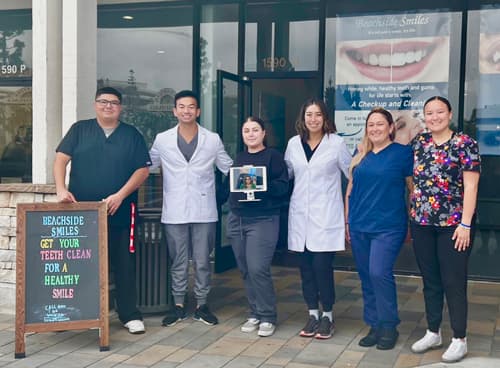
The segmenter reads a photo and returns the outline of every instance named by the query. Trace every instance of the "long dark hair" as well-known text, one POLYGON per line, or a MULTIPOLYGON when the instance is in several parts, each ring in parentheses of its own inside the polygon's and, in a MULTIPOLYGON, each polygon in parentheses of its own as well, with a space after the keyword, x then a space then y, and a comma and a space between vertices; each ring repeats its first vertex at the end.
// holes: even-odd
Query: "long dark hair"
POLYGON ((336 127, 333 121, 329 118, 328 110, 323 100, 315 98, 310 98, 303 104, 300 110, 298 117, 296 121, 296 130, 299 135, 303 141, 307 141, 309 138, 309 132, 305 124, 305 114, 308 107, 312 105, 315 105, 319 107, 323 117, 323 125, 322 130, 324 134, 336 133, 336 127))
POLYGON ((440 96, 433 96, 426 100, 424 104, 423 109, 425 112, 425 108, 427 104, 433 101, 437 100, 443 103, 447 106, 449 112, 452 112, 452 108, 450 103, 449 100, 444 97, 440 96))

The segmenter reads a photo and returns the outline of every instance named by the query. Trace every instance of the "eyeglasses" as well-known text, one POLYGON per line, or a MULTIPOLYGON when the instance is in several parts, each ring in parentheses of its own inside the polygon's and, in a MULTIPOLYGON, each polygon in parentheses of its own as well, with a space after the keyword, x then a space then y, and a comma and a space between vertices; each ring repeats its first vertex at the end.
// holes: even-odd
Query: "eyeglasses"
POLYGON ((112 107, 116 107, 122 104, 121 103, 121 102, 117 100, 110 101, 105 99, 98 99, 94 101, 99 105, 104 107, 108 105, 109 103, 111 106, 112 107))

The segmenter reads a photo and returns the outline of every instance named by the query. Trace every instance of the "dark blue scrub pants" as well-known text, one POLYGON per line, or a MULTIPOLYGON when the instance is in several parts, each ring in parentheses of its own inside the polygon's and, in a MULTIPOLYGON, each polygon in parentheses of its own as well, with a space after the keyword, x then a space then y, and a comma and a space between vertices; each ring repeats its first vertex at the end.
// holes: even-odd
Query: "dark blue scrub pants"
POLYGON ((400 322, 398 312, 396 286, 393 271, 393 266, 402 246, 407 232, 405 231, 396 231, 376 233, 371 233, 350 231, 352 250, 362 286, 364 306, 364 319, 365 323, 376 329, 382 328, 387 329, 395 328, 400 322))

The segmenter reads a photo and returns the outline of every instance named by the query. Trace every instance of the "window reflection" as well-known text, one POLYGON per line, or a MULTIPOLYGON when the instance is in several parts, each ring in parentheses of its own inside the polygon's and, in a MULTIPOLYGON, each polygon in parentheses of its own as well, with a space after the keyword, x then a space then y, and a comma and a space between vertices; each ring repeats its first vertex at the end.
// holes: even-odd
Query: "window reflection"
POLYGON ((185 45, 192 45, 192 26, 185 27, 114 29, 98 29, 98 87, 107 86, 112 86, 119 89, 123 94, 123 112, 121 118, 137 127, 145 137, 147 144, 151 145, 156 134, 175 125, 176 120, 172 113, 174 95, 178 90, 191 88, 191 49, 185 45))
POLYGON ((295 71, 300 71, 317 70, 318 68, 319 29, 319 21, 313 20, 315 21, 302 21, 290 22, 290 48, 289 57, 291 65, 294 65, 295 71), (306 40, 303 38, 310 35, 317 35, 317 37, 311 37, 306 40), (301 47, 295 47, 299 45, 301 47))
POLYGON ((245 42, 245 72, 279 72, 302 71, 318 71, 319 39, 319 2, 313 1, 298 1, 291 6, 287 4, 276 2, 269 2, 265 4, 248 4, 247 11, 245 42))
POLYGON ((324 77, 324 99, 330 116, 334 116, 335 102, 335 74, 336 52, 335 42, 336 38, 336 18, 327 18, 326 21, 325 44, 324 77))
POLYGON ((0 130, 2 133, 0 136, 0 177, 2 183, 9 182, 30 182, 32 174, 32 104, 31 87, 0 87, 0 130))
MULTIPOLYGON (((99 9, 97 41, 97 87, 113 86, 123 93, 123 111, 120 119, 137 127, 144 136, 149 148, 157 134, 176 125, 177 121, 172 112, 176 92, 192 88, 192 61, 193 27, 192 10, 188 7, 170 8, 162 6, 146 8, 127 7, 126 12, 132 19, 124 21, 122 7, 103 7, 99 9)), ((140 190, 140 207, 161 207, 162 199, 161 179, 159 172, 152 173, 140 190)))
POLYGON ((217 70, 222 70, 237 74, 238 42, 238 4, 226 4, 224 5, 208 5, 202 7, 202 14, 200 28, 200 67, 201 111, 201 117, 200 122, 209 129, 216 130, 216 74, 217 70))
POLYGON ((32 62, 32 48, 31 10, 8 10, 0 11, 0 143, 0 183, 19 182, 31 182, 32 178, 32 92, 31 88, 32 62))
POLYGON ((478 196, 477 211, 477 232, 470 262, 470 273, 487 277, 499 277, 498 260, 500 256, 500 221, 498 217, 500 210, 500 201, 498 189, 498 183, 500 179, 500 103, 497 98, 500 81, 500 25, 498 21, 500 14, 500 9, 489 9, 468 12, 467 44, 465 110, 464 115, 464 131, 477 139, 482 160, 482 170, 478 196))
POLYGON ((253 72, 257 71, 257 23, 245 23, 245 63, 244 70, 248 72, 253 72))
POLYGON ((0 77, 2 81, 9 80, 13 81, 17 78, 24 77, 31 77, 32 73, 32 42, 31 19, 31 10, 7 10, 5 11, 0 11, 0 77))

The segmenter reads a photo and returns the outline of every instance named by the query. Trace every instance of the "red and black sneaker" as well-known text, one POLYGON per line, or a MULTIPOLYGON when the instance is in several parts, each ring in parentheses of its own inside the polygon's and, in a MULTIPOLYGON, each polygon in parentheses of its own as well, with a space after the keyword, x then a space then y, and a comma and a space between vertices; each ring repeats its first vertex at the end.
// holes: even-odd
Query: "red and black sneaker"
POLYGON ((317 330, 319 325, 319 321, 318 320, 314 315, 310 315, 308 320, 306 324, 302 330, 300 331, 299 335, 303 337, 311 337, 315 336, 317 330))
POLYGON ((334 324, 327 316, 323 316, 325 317, 322 317, 319 323, 315 337, 317 339, 327 339, 331 338, 334 330, 334 324))

